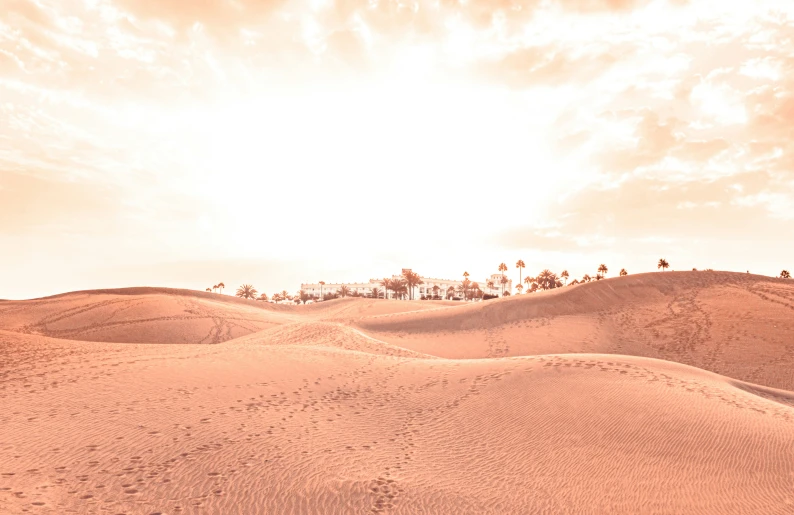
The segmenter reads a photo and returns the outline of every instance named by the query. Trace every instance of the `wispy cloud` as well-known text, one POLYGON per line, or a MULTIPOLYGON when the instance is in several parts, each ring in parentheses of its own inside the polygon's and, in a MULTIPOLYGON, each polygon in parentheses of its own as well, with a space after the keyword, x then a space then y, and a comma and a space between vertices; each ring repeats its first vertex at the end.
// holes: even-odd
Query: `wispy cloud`
MULTIPOLYGON (((120 248, 116 261, 179 259, 283 259, 311 255, 312 259, 380 261, 389 251, 437 270, 464 245, 473 263, 500 262, 497 252, 536 252, 563 262, 596 252, 612 252, 636 269, 631 246, 694 239, 712 242, 702 247, 681 245, 678 251, 695 262, 721 242, 759 242, 734 251, 737 261, 768 261, 774 244, 781 255, 794 250, 783 238, 794 203, 794 58, 794 7, 770 0, 728 4, 711 0, 540 0, 445 2, 282 0, 155 1, 151 0, 10 0, 0 16, 0 236, 21 253, 40 252, 55 241, 91 257, 98 248, 120 248)), ((14 291, 25 292, 23 279, 14 291)))

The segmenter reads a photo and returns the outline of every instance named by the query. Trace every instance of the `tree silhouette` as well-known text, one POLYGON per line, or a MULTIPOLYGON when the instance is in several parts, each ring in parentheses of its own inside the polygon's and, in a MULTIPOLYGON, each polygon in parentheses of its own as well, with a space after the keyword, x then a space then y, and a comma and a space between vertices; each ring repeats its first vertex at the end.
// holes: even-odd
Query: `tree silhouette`
POLYGON ((528 276, 522 281, 526 284, 527 291, 529 294, 532 290, 530 285, 534 282, 534 279, 532 277, 528 276))
POLYGON ((469 300, 469 290, 471 290, 471 282, 467 276, 461 282, 457 289, 457 291, 463 295, 463 300, 469 300))
POLYGON ((388 299, 388 292, 393 289, 392 286, 393 280, 389 278, 385 278, 380 281, 380 283, 383 287, 385 291, 384 299, 388 299))
POLYGON ((398 278, 391 281, 391 289, 395 292, 395 297, 399 296, 402 300, 408 293, 408 287, 407 283, 404 278, 398 278))
POLYGON ((516 264, 516 268, 520 269, 519 270, 519 286, 522 282, 522 271, 525 267, 525 263, 521 260, 519 259, 516 264))
POLYGON ((468 298, 468 292, 470 288, 471 282, 467 277, 461 282, 462 283, 456 287, 456 292, 461 294, 465 302, 468 298))
POLYGON ((446 292, 447 294, 447 299, 449 299, 453 297, 455 292, 455 288, 452 286, 448 287, 448 288, 446 292))
POLYGON ((380 293, 381 293, 379 289, 377 287, 373 287, 371 290, 371 294, 372 298, 379 298, 380 293))
POLYGON ((523 285, 520 283, 518 283, 515 287, 515 288, 518 292, 518 294, 521 294, 523 290, 523 285))
POLYGON ((502 283, 502 293, 504 293, 504 286, 506 283, 504 274, 508 269, 507 265, 504 262, 500 264, 498 269, 502 274, 501 285, 502 283))
POLYGON ((221 283, 218 283, 217 288, 219 288, 221 291, 222 294, 222 290, 225 288, 225 284, 223 282, 219 282, 221 283))
POLYGON ((563 280, 565 285, 566 284, 567 286, 567 281, 569 277, 569 274, 567 270, 563 270, 563 271, 560 275, 560 276, 563 280))
POLYGON ((547 269, 545 269, 536 277, 536 281, 540 289, 545 290, 553 289, 562 286, 562 283, 554 273, 547 269))
POLYGON ((256 289, 252 285, 248 284, 244 284, 238 288, 236 294, 237 297, 249 299, 255 299, 258 293, 256 289))
POLYGON ((581 282, 589 282, 593 279, 587 274, 586 273, 583 277, 581 282))
POLYGON ((344 298, 348 296, 351 292, 350 288, 346 285, 342 285, 337 291, 337 292, 340 296, 344 298))
POLYGON ((669 263, 665 260, 667 259, 661 258, 663 259, 659 259, 657 266, 658 269, 662 269, 662 271, 663 271, 669 267, 669 263))
POLYGON ((262 301, 268 301, 268 297, 267 294, 263 293, 261 293, 259 297, 255 300, 262 301))
POLYGON ((206 290, 204 291, 208 292, 212 292, 212 289, 210 288, 206 288, 206 290))
POLYGON ((490 280, 487 280, 486 285, 489 289, 489 291, 492 291, 494 288, 495 290, 495 284, 493 280, 492 279, 488 279, 490 280))
POLYGON ((433 292, 435 298, 438 298, 438 293, 440 289, 438 285, 434 285, 432 288, 433 292))
POLYGON ((285 300, 292 300, 292 296, 288 294, 289 293, 285 290, 282 290, 281 295, 282 299, 285 300))
POLYGON ((470 286, 470 290, 472 293, 472 297, 475 298, 481 298, 482 296, 482 292, 477 282, 472 282, 470 286))
POLYGON ((311 299, 312 297, 305 291, 301 289, 301 290, 298 291, 297 299, 299 300, 305 305, 307 301, 311 299))
POLYGON ((789 271, 787 270, 782 270, 780 275, 781 277, 782 278, 787 279, 791 278, 791 275, 789 271))
POLYGON ((470 275, 468 271, 464 271, 463 275, 464 279, 461 284, 461 286, 457 290, 463 293, 464 300, 467 300, 467 295, 470 288, 471 282, 469 279, 470 275))
POLYGON ((622 277, 628 275, 628 273, 625 268, 622 268, 619 273, 620 276, 622 277))
POLYGON ((412 271, 407 270, 403 272, 402 276, 406 284, 408 291, 410 300, 413 300, 414 295, 413 295, 415 287, 424 283, 420 276, 416 273, 412 271))
POLYGON ((598 272, 604 276, 605 276, 608 271, 608 269, 606 265, 605 264, 601 264, 598 269, 598 272))

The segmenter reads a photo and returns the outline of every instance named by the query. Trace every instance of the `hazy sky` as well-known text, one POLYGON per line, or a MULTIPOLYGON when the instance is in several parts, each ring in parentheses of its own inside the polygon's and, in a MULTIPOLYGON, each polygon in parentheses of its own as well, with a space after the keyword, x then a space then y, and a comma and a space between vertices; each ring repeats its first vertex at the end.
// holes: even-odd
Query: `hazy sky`
POLYGON ((79 289, 141 285, 205 288, 223 280, 230 289, 249 281, 262 291, 297 290, 301 281, 367 280, 411 268, 425 275, 452 279, 467 270, 480 281, 504 260, 516 277, 515 260, 522 258, 533 275, 545 267, 580 277, 606 262, 612 275, 624 266, 630 273, 653 270, 661 256, 675 269, 716 268, 776 275, 794 262, 794 1, 493 0, 399 2, 384 0, 1 0, 0 39, 0 298, 26 298, 79 289))

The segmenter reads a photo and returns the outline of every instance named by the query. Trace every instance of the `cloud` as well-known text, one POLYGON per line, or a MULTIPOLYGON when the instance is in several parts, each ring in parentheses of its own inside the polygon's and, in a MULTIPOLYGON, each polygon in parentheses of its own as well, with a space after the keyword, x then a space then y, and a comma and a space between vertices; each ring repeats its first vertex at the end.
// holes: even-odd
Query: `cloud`
POLYGON ((0 170, 0 234, 23 234, 30 231, 67 230, 72 231, 76 230, 87 231, 106 227, 114 212, 118 212, 122 192, 115 188, 91 182, 67 182, 14 173, 0 170))
POLYGON ((777 244, 786 252, 794 248, 774 238, 789 231, 794 203, 794 11, 777 1, 735 3, 716 10, 710 1, 651 2, 643 0, 473 0, 469 1, 323 0, 287 2, 280 0, 78 0, 50 1, 10 0, 0 15, 0 217, 4 239, 20 248, 17 262, 58 240, 64 256, 114 257, 110 252, 150 259, 212 258, 227 252, 231 261, 256 254, 310 254, 318 241, 345 260, 360 259, 361 274, 386 253, 442 271, 462 239, 475 250, 465 257, 476 263, 493 261, 489 244, 579 254, 674 242, 686 254, 686 239, 705 241, 724 251, 728 242, 747 241, 747 255, 777 244), (343 245, 367 233, 367 249, 343 245), (73 228, 71 244, 57 229, 73 228))
POLYGON ((598 239, 616 238, 611 244, 619 247, 651 236, 681 242, 696 240, 717 242, 738 241, 757 241, 778 242, 791 222, 783 217, 772 217, 785 195, 768 191, 773 179, 762 173, 747 173, 713 180, 701 180, 678 183, 663 180, 644 178, 630 178, 613 187, 592 187, 581 190, 550 209, 548 219, 554 222, 553 232, 528 226, 498 233, 494 241, 509 248, 531 248, 540 250, 575 251, 599 246, 598 239))

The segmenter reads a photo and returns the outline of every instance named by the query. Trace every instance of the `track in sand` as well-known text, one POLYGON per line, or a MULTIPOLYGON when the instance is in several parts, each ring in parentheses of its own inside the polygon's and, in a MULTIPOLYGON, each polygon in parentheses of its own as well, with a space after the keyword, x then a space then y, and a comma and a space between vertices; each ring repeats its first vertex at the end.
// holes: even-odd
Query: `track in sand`
POLYGON ((470 305, 345 299, 309 306, 276 306, 166 290, 76 293, 32 301, 0 303, 0 513, 606 513, 794 513, 794 394, 785 369, 792 370, 794 285, 768 278, 706 272, 649 274, 588 284, 555 292, 470 305))

